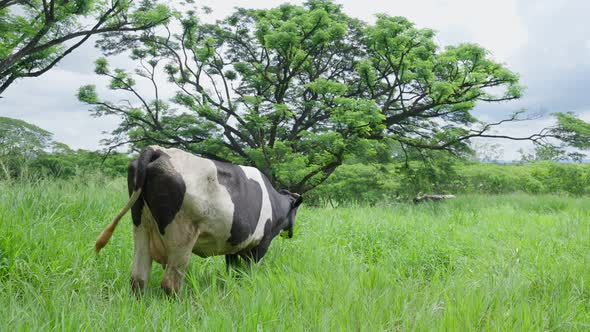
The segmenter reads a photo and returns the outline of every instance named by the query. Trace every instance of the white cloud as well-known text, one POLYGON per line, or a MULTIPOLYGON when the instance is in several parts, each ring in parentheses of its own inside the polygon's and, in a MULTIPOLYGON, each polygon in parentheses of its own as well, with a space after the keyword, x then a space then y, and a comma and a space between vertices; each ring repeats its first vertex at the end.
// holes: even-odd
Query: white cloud
POLYGON ((446 45, 467 42, 477 43, 491 51, 501 61, 507 61, 519 46, 526 41, 527 35, 525 27, 517 12, 518 8, 515 0, 479 1, 467 0, 429 0, 399 1, 366 0, 362 1, 338 1, 349 14, 367 21, 372 21, 375 13, 385 13, 392 16, 405 16, 422 28, 430 28, 439 32, 438 37, 442 44, 446 45))
POLYGON ((34 124, 53 133, 56 140, 66 143, 74 148, 96 149, 100 139, 104 138, 100 132, 116 127, 117 121, 113 118, 102 118, 98 119, 90 117, 86 109, 77 99, 75 95, 78 87, 86 83, 92 83, 97 81, 97 76, 90 73, 81 73, 56 68, 41 77, 19 81, 10 88, 0 101, 0 115, 21 119, 34 124))

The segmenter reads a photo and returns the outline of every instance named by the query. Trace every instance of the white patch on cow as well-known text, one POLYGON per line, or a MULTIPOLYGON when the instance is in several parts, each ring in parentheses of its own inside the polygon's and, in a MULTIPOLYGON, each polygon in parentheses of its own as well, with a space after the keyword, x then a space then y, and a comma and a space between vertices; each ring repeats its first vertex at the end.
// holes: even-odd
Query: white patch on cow
POLYGON ((151 266, 150 245, 149 241, 150 241, 149 235, 143 223, 138 226, 133 226, 134 240, 134 252, 132 268, 132 281, 140 283, 144 286, 147 285, 151 266))
POLYGON ((149 254, 152 259, 164 266, 166 263, 166 257, 167 255, 165 247, 158 229, 157 223, 147 205, 144 205, 142 212, 142 221, 140 225, 148 235, 149 239, 149 254))
POLYGON ((265 226, 268 220, 272 219, 272 209, 270 200, 268 192, 261 173, 257 168, 245 166, 240 166, 248 178, 255 181, 260 185, 262 192, 262 201, 259 219, 256 226, 254 233, 248 236, 249 237, 237 246, 242 248, 253 245, 258 244, 263 237, 264 233, 265 226))
POLYGON ((190 223, 196 226, 199 232, 199 237, 193 248, 193 252, 201 256, 207 256, 233 253, 234 249, 228 241, 230 237, 234 210, 234 205, 227 189, 219 183, 217 176, 217 169, 212 161, 191 154, 178 149, 167 149, 159 147, 153 147, 164 151, 170 158, 170 162, 176 171, 181 175, 186 186, 186 191, 181 209, 172 222, 181 224, 190 223))

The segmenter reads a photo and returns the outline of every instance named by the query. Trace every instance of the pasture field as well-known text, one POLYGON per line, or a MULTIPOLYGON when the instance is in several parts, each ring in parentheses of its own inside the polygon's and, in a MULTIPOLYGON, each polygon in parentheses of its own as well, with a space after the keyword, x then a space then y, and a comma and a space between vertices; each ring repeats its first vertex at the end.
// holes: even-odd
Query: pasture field
POLYGON ((276 238, 261 265, 227 272, 223 257, 192 258, 184 287, 177 299, 168 299, 159 287, 162 267, 154 265, 146 296, 137 299, 130 291, 129 279, 132 256, 132 237, 130 215, 125 217, 108 245, 97 258, 93 252, 94 238, 127 201, 125 180, 103 180, 97 177, 83 180, 0 183, 0 331, 96 331, 184 331, 399 331, 548 330, 581 331, 590 329, 590 199, 553 196, 532 196, 521 194, 498 196, 471 196, 437 204, 414 205, 402 203, 383 204, 375 207, 302 208, 299 213, 293 239, 276 238))

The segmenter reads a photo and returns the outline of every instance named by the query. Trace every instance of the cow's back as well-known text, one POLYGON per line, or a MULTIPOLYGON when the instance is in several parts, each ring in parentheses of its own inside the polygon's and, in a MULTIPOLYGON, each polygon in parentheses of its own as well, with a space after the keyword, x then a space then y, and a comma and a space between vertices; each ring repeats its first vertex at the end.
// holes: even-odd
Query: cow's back
POLYGON ((254 168, 234 165, 202 158, 177 149, 168 149, 157 147, 164 155, 149 165, 146 186, 148 205, 161 230, 165 232, 165 227, 171 222, 195 225, 199 230, 199 235, 192 252, 201 256, 219 255, 238 252, 243 249, 257 244, 263 236, 265 226, 272 216, 268 194, 260 172, 254 168), (184 191, 180 202, 178 193, 184 191), (170 215, 174 214, 172 221, 170 215))

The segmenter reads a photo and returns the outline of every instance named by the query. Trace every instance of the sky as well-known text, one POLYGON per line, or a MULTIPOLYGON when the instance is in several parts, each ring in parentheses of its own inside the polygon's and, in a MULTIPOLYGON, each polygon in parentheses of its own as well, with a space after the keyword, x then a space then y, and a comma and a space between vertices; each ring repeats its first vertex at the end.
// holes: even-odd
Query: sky
MULTIPOLYGON (((490 51, 493 58, 521 75, 521 82, 527 89, 523 98, 514 102, 478 105, 474 113, 485 121, 500 120, 519 108, 546 115, 541 118, 523 123, 510 124, 502 128, 502 133, 514 136, 526 136, 552 124, 550 112, 574 112, 586 121, 590 121, 590 27, 586 17, 590 10, 590 0, 430 0, 396 1, 388 0, 334 1, 340 3, 348 14, 368 22, 374 21, 374 14, 383 13, 393 16, 405 16, 419 27, 437 30, 436 40, 441 46, 469 42, 477 43, 490 51)), ((104 133, 114 129, 120 120, 113 117, 94 118, 90 116, 89 107, 76 100, 76 92, 81 85, 96 84, 101 95, 107 97, 109 92, 103 88, 106 82, 93 73, 93 62, 102 55, 93 47, 93 43, 88 43, 73 53, 52 70, 40 77, 18 81, 7 90, 0 101, 0 116, 18 118, 34 124, 53 133, 55 140, 63 142, 74 148, 95 149, 101 148, 99 141, 109 136, 104 133)), ((221 18, 231 13, 234 7, 265 8, 274 7, 286 1, 258 0, 196 0, 197 5, 210 7, 213 11, 211 19, 221 18)), ((479 143, 499 144, 505 161, 519 159, 519 149, 530 150, 531 144, 527 142, 492 140, 479 143)), ((114 60, 120 64, 128 63, 126 59, 121 58, 114 60)), ((304 1, 287 1, 298 5, 304 1)))

